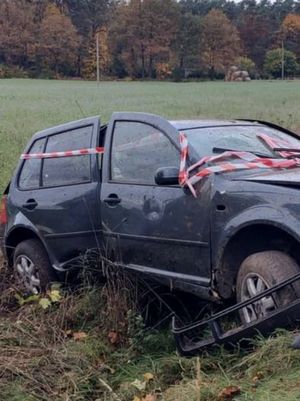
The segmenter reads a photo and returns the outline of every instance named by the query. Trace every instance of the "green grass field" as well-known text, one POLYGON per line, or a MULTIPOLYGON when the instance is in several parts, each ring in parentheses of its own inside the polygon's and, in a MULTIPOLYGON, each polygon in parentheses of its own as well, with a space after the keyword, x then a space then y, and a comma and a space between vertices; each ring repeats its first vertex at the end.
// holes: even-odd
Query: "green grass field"
POLYGON ((160 114, 168 118, 178 119, 207 117, 222 118, 247 118, 269 120, 290 128, 300 129, 300 81, 259 81, 246 83, 205 82, 177 83, 143 82, 103 82, 98 85, 93 82, 69 81, 9 80, 0 80, 0 172, 0 191, 6 184, 27 141, 33 133, 49 126, 93 115, 101 115, 103 122, 107 122, 112 112, 117 111, 142 111, 160 114))
MULTIPOLYGON (((146 336, 139 327, 134 326, 134 334, 128 335, 127 346, 115 345, 108 341, 107 330, 119 330, 109 324, 115 324, 112 306, 101 289, 91 289, 72 296, 67 295, 44 311, 35 299, 18 307, 15 298, 15 290, 11 286, 11 277, 0 266, 0 401, 223 401, 230 398, 225 398, 230 386, 240 387, 240 393, 233 398, 238 401, 300 401, 300 351, 292 350, 289 346, 293 337, 292 333, 281 331, 269 339, 255 339, 253 352, 216 350, 212 353, 205 353, 198 358, 188 359, 177 356, 170 334, 158 333, 146 336), (150 373, 151 380, 145 383, 144 373, 150 373), (81 338, 76 340, 75 333, 81 333, 81 338)), ((269 120, 300 132, 300 81, 233 83, 216 82, 192 83, 126 82, 104 82, 97 85, 91 82, 66 81, 0 80, 0 192, 4 188, 27 141, 34 132, 49 126, 92 115, 101 115, 103 122, 107 122, 113 111, 142 111, 160 114, 168 118, 177 119, 205 117, 226 118, 247 118, 269 120)))

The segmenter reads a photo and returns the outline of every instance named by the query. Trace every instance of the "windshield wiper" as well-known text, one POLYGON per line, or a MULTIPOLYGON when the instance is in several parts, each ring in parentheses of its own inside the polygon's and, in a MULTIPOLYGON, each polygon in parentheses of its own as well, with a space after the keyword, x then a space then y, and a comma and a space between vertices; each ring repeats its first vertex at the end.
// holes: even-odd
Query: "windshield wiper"
MULTIPOLYGON (((212 151, 216 153, 220 153, 228 151, 231 152, 246 152, 251 153, 259 157, 268 158, 278 158, 278 157, 268 154, 255 151, 249 150, 244 150, 225 148, 217 147, 213 147, 212 151)), ((300 153, 300 150, 299 151, 300 153)))
POLYGON ((299 153, 300 153, 300 148, 287 148, 278 147, 271 149, 275 151, 277 152, 282 151, 292 152, 299 153))
POLYGON ((277 148, 273 148, 273 151, 278 152, 293 152, 289 155, 284 157, 287 159, 292 159, 296 157, 300 156, 300 148, 281 148, 275 147, 277 148))

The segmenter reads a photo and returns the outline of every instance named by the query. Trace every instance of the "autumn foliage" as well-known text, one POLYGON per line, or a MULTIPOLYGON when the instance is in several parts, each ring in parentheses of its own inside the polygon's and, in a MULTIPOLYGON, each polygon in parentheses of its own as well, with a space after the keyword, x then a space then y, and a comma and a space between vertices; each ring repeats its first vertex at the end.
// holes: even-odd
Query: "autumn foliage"
POLYGON ((300 58, 300 4, 295 0, 272 1, 257 2, 253 0, 244 0, 237 2, 226 0, 127 0, 0 0, 0 76, 58 77, 76 77, 88 79, 96 79, 96 37, 99 45, 99 69, 100 77, 124 78, 128 76, 134 79, 163 79, 189 77, 208 78, 223 77, 230 65, 236 64, 238 60, 247 58, 252 66, 252 76, 264 76, 267 52, 279 48, 283 43, 286 50, 292 52, 296 58, 296 66, 290 75, 297 74, 300 58))
POLYGON ((216 70, 226 70, 230 65, 234 63, 238 55, 241 54, 240 39, 236 28, 231 23, 222 11, 213 9, 204 17, 203 22, 202 40, 203 56, 203 60, 205 64, 209 69, 212 79, 216 70))

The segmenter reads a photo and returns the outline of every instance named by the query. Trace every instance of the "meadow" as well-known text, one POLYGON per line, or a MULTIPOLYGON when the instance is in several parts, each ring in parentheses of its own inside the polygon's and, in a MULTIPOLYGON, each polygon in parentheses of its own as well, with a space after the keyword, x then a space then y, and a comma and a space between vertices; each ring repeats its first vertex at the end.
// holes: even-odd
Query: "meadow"
MULTIPOLYGON (((197 358, 185 359, 177 354, 169 330, 146 332, 138 316, 127 316, 127 295, 122 292, 113 295, 104 287, 97 287, 89 281, 83 289, 79 287, 73 295, 62 290, 48 295, 49 306, 44 310, 40 298, 25 299, 18 295, 6 267, 0 268, 0 401, 223 401, 230 399, 241 401, 300 401, 300 352, 290 348, 294 333, 281 330, 268 339, 255 338, 251 351, 239 349, 228 351, 221 349, 205 351, 197 358), (116 309, 118 304, 123 315, 116 309)), ((100 115, 104 124, 114 111, 142 111, 156 113, 172 119, 211 117, 218 118, 245 118, 269 120, 300 132, 300 81, 235 83, 215 82, 168 83, 150 82, 102 82, 98 85, 92 82, 65 81, 0 80, 0 192, 3 190, 27 141, 34 132, 53 125, 93 115, 100 115)))
POLYGON ((100 115, 103 123, 108 121, 112 112, 117 111, 141 111, 159 114, 171 119, 185 119, 206 117, 221 118, 246 118, 268 120, 300 131, 300 81, 254 81, 249 83, 203 82, 176 83, 162 82, 102 82, 98 85, 93 82, 73 81, 13 80, 0 80, 0 193, 5 186, 28 139, 37 131, 53 125, 93 115, 100 115))

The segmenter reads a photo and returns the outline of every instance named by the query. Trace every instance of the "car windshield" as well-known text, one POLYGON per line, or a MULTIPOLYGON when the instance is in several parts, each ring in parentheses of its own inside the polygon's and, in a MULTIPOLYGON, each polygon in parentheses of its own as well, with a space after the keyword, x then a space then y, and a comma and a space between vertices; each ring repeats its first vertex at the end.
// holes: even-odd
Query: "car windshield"
MULTIPOLYGON (((288 145, 288 147, 296 148, 296 149, 300 148, 300 140, 282 132, 274 129, 258 125, 241 126, 234 125, 236 126, 209 127, 183 130, 187 137, 189 144, 195 151, 199 157, 210 156, 219 154, 226 150, 251 152, 261 157, 281 157, 278 153, 272 151, 270 146, 259 136, 262 135, 266 135, 277 141, 285 141, 288 145)), ((279 147, 283 147, 281 144, 279 147)))

